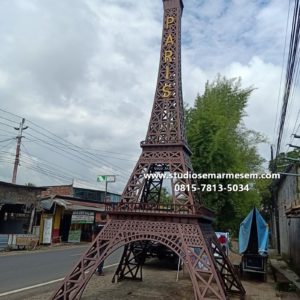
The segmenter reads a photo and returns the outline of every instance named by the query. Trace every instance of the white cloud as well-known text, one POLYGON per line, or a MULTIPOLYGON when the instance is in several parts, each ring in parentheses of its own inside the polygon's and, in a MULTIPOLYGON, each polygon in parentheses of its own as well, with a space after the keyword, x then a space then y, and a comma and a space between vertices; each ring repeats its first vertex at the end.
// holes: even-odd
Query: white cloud
POLYGON ((249 100, 247 110, 248 116, 246 119, 246 124, 250 127, 262 132, 269 136, 272 136, 274 127, 274 116, 276 113, 276 105, 278 97, 278 82, 280 82, 281 67, 275 65, 271 63, 267 63, 258 57, 253 57, 246 66, 239 63, 231 63, 225 71, 225 75, 231 78, 235 78, 239 77, 242 78, 242 83, 244 87, 253 87, 254 89, 249 100), (256 112, 263 112, 263 117, 256 112))
MULTIPOLYGON (((160 0, 135 1, 131 0, 89 0, 63 1, 20 1, 0 2, 0 37, 1 41, 0 60, 0 87, 1 107, 32 121, 79 146, 119 153, 114 155, 119 160, 103 156, 103 160, 96 161, 94 166, 85 166, 83 162, 71 161, 39 146, 29 134, 37 135, 30 123, 24 142, 30 153, 37 158, 44 157, 93 180, 95 173, 103 171, 121 172, 123 184, 135 163, 121 159, 136 160, 140 152, 139 143, 145 137, 154 95, 157 76, 162 22, 162 4, 160 0)), ((261 1, 227 1, 223 0, 213 1, 185 0, 182 28, 182 47, 183 93, 185 102, 192 105, 197 93, 203 93, 205 81, 214 79, 217 73, 231 77, 241 77, 243 86, 252 85, 256 88, 251 97, 247 111, 246 125, 262 132, 272 140, 280 78, 288 3, 279 0, 261 1)), ((22 171, 18 182, 46 181, 51 179, 33 177, 33 172, 27 173, 22 171)), ((6 166, 1 180, 10 180, 11 166, 6 166)), ((264 149, 263 153, 267 158, 268 154, 264 149)), ((11 117, 18 122, 19 118, 11 117)))
POLYGON ((3 89, 1 88, 6 88, 9 81, 8 80, 8 75, 0 70, 0 88, 3 89))

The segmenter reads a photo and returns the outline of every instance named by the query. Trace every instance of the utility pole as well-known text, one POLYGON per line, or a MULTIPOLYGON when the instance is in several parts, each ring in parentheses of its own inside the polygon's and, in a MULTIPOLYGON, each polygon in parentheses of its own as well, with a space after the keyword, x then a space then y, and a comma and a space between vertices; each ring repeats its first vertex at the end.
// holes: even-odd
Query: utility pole
POLYGON ((19 133, 17 137, 17 145, 16 149, 15 160, 13 172, 12 183, 15 184, 16 184, 16 180, 18 167, 19 163, 20 150, 22 135, 23 130, 26 130, 28 127, 29 126, 23 127, 25 122, 25 118, 23 118, 21 122, 19 127, 14 127, 14 129, 19 131, 19 133))
MULTIPOLYGON (((272 243, 274 243, 275 249, 276 247, 279 254, 280 252, 281 247, 280 244, 280 236, 279 219, 278 198, 278 189, 273 179, 272 184, 272 211, 274 212, 274 216, 272 213, 272 229, 274 238, 272 239, 272 243)), ((274 174, 277 168, 277 162, 275 158, 275 164, 274 161, 274 152, 272 144, 271 147, 271 161, 273 162, 271 165, 271 172, 274 174)))

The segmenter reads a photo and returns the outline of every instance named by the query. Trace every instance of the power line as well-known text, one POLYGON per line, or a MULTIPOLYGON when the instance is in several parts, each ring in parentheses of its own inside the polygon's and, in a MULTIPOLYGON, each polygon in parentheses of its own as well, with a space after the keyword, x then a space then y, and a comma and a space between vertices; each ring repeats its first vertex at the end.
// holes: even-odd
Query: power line
MULTIPOLYGON (((121 153, 119 152, 107 151, 102 149, 90 148, 86 148, 86 150, 89 150, 94 151, 107 153, 111 154, 115 154, 124 156, 128 156, 128 154, 121 153)), ((137 161, 136 159, 135 162, 137 161)))
POLYGON ((274 140, 274 144, 275 142, 275 136, 277 125, 278 118, 279 104, 281 94, 281 90, 283 75, 284 65, 284 61, 286 52, 287 36, 289 20, 290 12, 290 3, 291 1, 289 0, 288 11, 286 26, 285 35, 284 48, 282 60, 282 67, 281 72, 279 89, 278 94, 277 104, 275 120, 274 127, 274 134, 273 132, 274 140))
MULTIPOLYGON (((24 142, 30 141, 59 155, 69 159, 81 165, 85 165, 88 167, 95 167, 95 162, 101 164, 102 167, 107 167, 113 170, 113 172, 118 174, 119 173, 123 174, 118 180, 122 182, 127 183, 127 177, 129 176, 129 172, 123 169, 118 165, 116 165, 102 158, 102 157, 106 157, 107 159, 120 160, 134 162, 136 161, 128 159, 122 157, 118 157, 107 155, 97 155, 70 142, 60 137, 48 130, 33 122, 29 120, 25 121, 30 124, 29 130, 26 134, 24 142), (122 176, 126 177, 126 179, 122 180, 122 176), (28 139, 27 136, 28 136, 34 139, 28 139)), ((94 149, 94 151, 99 151, 116 154, 125 155, 122 153, 105 151, 97 149, 94 149)), ((19 116, 4 110, 0 109, 2 111, 15 117, 22 118, 19 116)), ((2 118, 5 120, 11 122, 15 122, 11 119, 7 118, 2 118)), ((4 125, 11 128, 11 125, 1 122, 4 125)))
MULTIPOLYGON (((288 137, 287 130, 289 129, 291 121, 291 113, 293 112, 293 108, 295 97, 296 86, 298 82, 299 76, 300 57, 298 54, 296 61, 295 74, 295 78, 294 83, 292 86, 291 100, 289 105, 287 108, 287 122, 288 122, 285 130, 283 130, 283 136, 285 136, 284 143, 285 144, 287 144, 288 137)), ((299 114, 299 111, 296 120, 295 125, 296 125, 299 114)), ((290 147, 288 144, 287 151, 287 153, 290 147)), ((293 137, 291 135, 291 137, 293 141, 293 137)), ((293 129, 292 134, 294 131, 293 129)), ((299 54, 299 49, 298 52, 299 54)))
POLYGON ((7 117, 0 116, 0 118, 15 124, 19 124, 20 123, 11 119, 5 118, 7 117))
MULTIPOLYGON (((80 166, 84 165, 88 167, 91 167, 91 165, 81 161, 80 162, 75 158, 71 155, 70 155, 62 150, 62 152, 57 151, 57 148, 52 148, 45 145, 44 144, 37 141, 34 141, 34 143, 53 152, 58 154, 79 164, 80 164, 80 166)), ((120 178, 119 177, 119 181, 121 181, 125 183, 127 182, 127 180, 123 180, 120 178)), ((23 144, 25 144, 27 140, 25 139, 22 144, 24 147, 25 145, 23 144)), ((45 160, 44 158, 43 160, 45 160)), ((117 173, 116 175, 118 175, 117 173)))
POLYGON ((0 134, 0 137, 7 137, 12 138, 11 135, 5 134, 0 134))
POLYGON ((11 144, 13 140, 16 140, 14 139, 16 138, 12 139, 5 145, 2 145, 2 147, 0 147, 0 149, 4 149, 11 144))
MULTIPOLYGON (((30 129, 40 134, 44 137, 46 137, 62 145, 71 151, 79 153, 84 156, 97 161, 106 166, 111 168, 112 167, 122 172, 127 175, 129 175, 129 172, 111 163, 109 163, 102 159, 98 157, 94 154, 74 144, 59 137, 53 133, 46 129, 45 129, 38 125, 30 121, 27 121, 30 123, 47 132, 48 132, 56 138, 54 138, 38 130, 32 128, 30 129), (63 142, 59 141, 62 140, 63 142)), ((36 136, 32 135, 31 136, 36 138, 36 136)))
MULTIPOLYGON (((49 142, 47 140, 39 138, 29 133, 26 134, 28 135, 35 138, 40 142, 44 143, 51 147, 55 149, 55 150, 51 149, 51 151, 53 151, 76 162, 79 163, 78 160, 79 160, 89 167, 93 167, 95 166, 95 162, 85 157, 81 157, 81 156, 77 154, 81 152, 77 151, 74 151, 77 153, 74 153, 66 152, 64 148, 60 147, 59 146, 49 142), (57 150, 62 151, 62 153, 58 152, 57 150)), ((127 172, 126 174, 124 170, 124 174, 127 175, 127 172)), ((48 148, 49 150, 49 147, 45 147, 48 148)))
POLYGON ((0 125, 1 124, 10 128, 12 128, 12 126, 7 124, 0 121, 0 125))
POLYGON ((283 102, 281 110, 281 114, 279 127, 278 134, 276 152, 276 157, 279 154, 281 145, 282 136, 286 118, 287 108, 290 96, 291 88, 294 82, 295 66, 299 53, 298 45, 299 41, 300 20, 299 17, 299 0, 296 0, 294 8, 294 12, 292 26, 290 42, 288 59, 286 77, 284 93, 283 98, 283 102))
MULTIPOLYGON (((102 158, 103 156, 108 158, 127 161, 136 162, 136 161, 123 158, 104 155, 99 156, 68 141, 67 141, 48 130, 37 124, 29 120, 26 121, 31 124, 30 129, 35 132, 61 145, 74 152, 76 152, 89 158, 90 159, 96 160, 105 166, 111 168, 111 167, 121 171, 123 173, 127 176, 129 175, 129 172, 110 162, 108 162, 102 158), (42 130, 41 131, 33 127, 34 126, 42 130), (43 132, 42 131, 46 132, 50 134, 46 134, 43 132)), ((0 109, 0 111, 2 111, 8 114, 21 118, 21 117, 15 114, 14 114, 2 109, 0 109)), ((113 153, 121 155, 125 155, 123 153, 103 151, 101 152, 113 153)), ((33 135, 29 135, 36 138, 39 140, 42 140, 33 135)), ((6 126, 10 126, 8 124, 2 123, 6 126)), ((94 149, 98 152, 100 150, 94 149)))
MULTIPOLYGON (((72 151, 81 153, 81 155, 83 151, 83 155, 90 157, 91 156, 98 158, 98 156, 101 157, 105 157, 114 159, 127 161, 136 162, 136 160, 132 160, 124 158, 117 157, 106 155, 97 155, 93 153, 88 151, 88 149, 84 149, 76 145, 66 141, 63 139, 58 137, 59 138, 52 138, 51 136, 47 135, 44 133, 31 127, 30 129, 44 137, 48 138, 53 141, 60 144, 61 145, 72 151), (71 148, 70 144, 71 145, 77 148, 79 149, 71 148), (63 142, 59 141, 60 138, 63 142), (77 150, 80 149, 80 150, 81 151, 77 150)), ((94 149, 94 151, 98 151, 100 150, 94 149)), ((106 151, 102 151, 104 152, 111 153, 107 151, 106 151)), ((30 135, 33 137, 36 135, 30 135)), ((56 135, 52 134, 53 135, 56 137, 57 137, 56 135)), ((47 132, 49 132, 48 129, 47 132)), ((104 159, 102 162, 104 161, 105 163, 104 159)), ((117 167, 117 168, 121 169, 118 167, 117 167)))
MULTIPOLYGON (((2 128, 0 128, 0 131, 7 133, 9 133, 11 136, 13 132, 11 131, 6 130, 2 128)), ((13 129, 12 126, 11 129, 13 129)))
POLYGON ((300 127, 300 121, 299 124, 295 132, 296 135, 299 131, 300 127))
MULTIPOLYGON (((86 163, 84 159, 79 161, 79 160, 73 157, 73 155, 71 155, 63 150, 63 149, 53 146, 53 148, 48 147, 43 144, 44 141, 41 142, 43 143, 38 142, 41 141, 42 140, 38 139, 39 141, 35 141, 34 142, 34 143, 51 151, 52 152, 56 153, 75 162, 78 164, 87 166, 88 167, 95 166, 90 162, 86 163), (63 152, 61 152, 57 151, 57 149, 61 151, 63 152)), ((47 143, 45 143, 51 146, 52 146, 51 144, 47 143)))
MULTIPOLYGON (((54 178, 61 181, 57 181, 61 183, 62 180, 65 180, 69 182, 73 180, 72 179, 71 177, 64 176, 59 174, 43 168, 39 166, 35 166, 30 163, 22 158, 21 160, 20 158, 20 165, 21 169, 23 167, 30 170, 35 171, 48 177, 54 178)), ((7 157, 7 158, 0 157, 0 161, 7 163, 14 164, 14 159, 12 158, 7 157)))
POLYGON ((17 118, 22 119, 22 117, 20 116, 5 110, 0 108, 0 111, 4 112, 10 115, 17 117, 17 118))
POLYGON ((54 171, 63 172, 61 173, 65 175, 74 178, 74 175, 76 175, 76 179, 77 178, 81 180, 87 180, 79 177, 81 177, 82 176, 77 173, 77 174, 73 171, 52 162, 50 162, 44 159, 45 158, 41 159, 45 162, 41 162, 40 159, 41 158, 35 157, 40 160, 38 161, 34 160, 32 155, 30 154, 28 150, 25 146, 26 145, 22 144, 22 147, 24 151, 28 156, 30 159, 30 161, 34 162, 38 165, 41 165, 50 169, 53 169, 54 171))
POLYGON ((13 140, 16 138, 7 138, 9 139, 1 140, 0 139, 0 143, 13 140))
MULTIPOLYGON (((293 144, 292 143, 294 139, 294 135, 293 134, 297 134, 298 128, 299 130, 300 122, 298 127, 296 131, 296 128, 300 114, 300 110, 299 108, 297 115, 294 126, 292 132, 293 133, 290 138, 290 140, 289 144, 293 144)), ((288 150, 290 147, 289 145, 289 147, 288 150)))

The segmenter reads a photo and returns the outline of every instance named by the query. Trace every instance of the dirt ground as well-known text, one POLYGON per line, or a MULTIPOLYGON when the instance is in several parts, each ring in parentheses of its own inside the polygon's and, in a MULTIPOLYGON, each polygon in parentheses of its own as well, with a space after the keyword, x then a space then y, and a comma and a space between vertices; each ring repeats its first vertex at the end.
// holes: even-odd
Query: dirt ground
MULTIPOLYGON (((189 300, 194 298, 192 285, 186 270, 181 270, 178 274, 178 282, 177 279, 177 270, 172 270, 166 265, 162 269, 159 262, 154 260, 147 264, 143 269, 143 281, 132 281, 128 280, 117 283, 111 283, 115 268, 104 269, 104 276, 100 276, 94 275, 88 284, 83 295, 82 300, 96 300, 100 299, 107 300, 138 300, 143 299, 148 300, 152 299, 163 300, 189 300)), ((246 295, 245 300, 281 300, 279 299, 293 300, 300 299, 295 292, 284 292, 278 291, 271 272, 269 272, 266 283, 258 278, 248 278, 242 281, 242 283, 246 291, 246 295)), ((57 283, 0 298, 0 300, 17 300, 21 299, 28 300, 44 300, 49 299, 57 283)), ((230 261, 234 264, 239 264, 241 259, 239 255, 235 253, 237 247, 233 243, 233 251, 229 252, 230 261)), ((239 299, 239 297, 234 296, 230 296, 230 299, 239 299)))
MULTIPOLYGON (((105 276, 98 276, 94 275, 90 281, 82 297, 83 300, 96 300, 100 299, 109 300, 136 300, 143 299, 148 300, 152 299, 163 300, 187 300, 194 299, 192 285, 187 272, 183 270, 179 272, 179 280, 176 282, 177 272, 169 269, 161 269, 158 263, 153 262, 144 267, 143 272, 143 281, 125 281, 117 283, 110 283, 115 269, 104 269, 105 276)), ((295 293, 288 293, 280 292, 275 289, 276 285, 270 273, 266 282, 255 279, 249 279, 246 281, 242 281, 244 287, 246 291, 246 300, 265 300, 282 299, 293 300, 300 299, 295 293)), ((33 290, 1 298, 9 300, 17 300, 21 299, 28 300, 40 300, 49 299, 54 289, 56 284, 33 290)), ((240 299, 236 296, 229 299, 240 299)))

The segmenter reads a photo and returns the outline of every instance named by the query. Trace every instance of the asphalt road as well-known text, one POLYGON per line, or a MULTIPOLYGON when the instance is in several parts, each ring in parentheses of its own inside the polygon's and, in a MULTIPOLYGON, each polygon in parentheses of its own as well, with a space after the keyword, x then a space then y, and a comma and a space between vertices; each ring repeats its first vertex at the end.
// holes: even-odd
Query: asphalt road
MULTIPOLYGON (((35 251, 20 253, 14 253, 0 256, 0 294, 11 291, 43 283, 61 278, 65 276, 80 257, 87 247, 87 245, 81 246, 51 249, 47 250, 35 251)), ((105 262, 105 266, 118 263, 123 249, 117 249, 105 262)))

